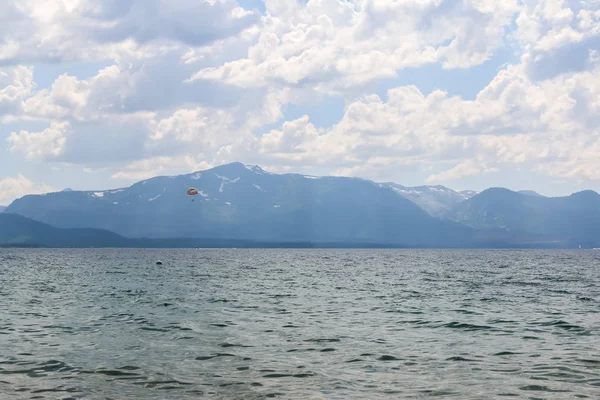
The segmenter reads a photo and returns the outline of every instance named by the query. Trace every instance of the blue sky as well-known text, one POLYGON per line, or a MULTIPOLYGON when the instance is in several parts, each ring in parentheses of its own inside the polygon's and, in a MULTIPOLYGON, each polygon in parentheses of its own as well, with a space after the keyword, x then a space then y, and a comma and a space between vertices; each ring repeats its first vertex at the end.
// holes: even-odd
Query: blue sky
POLYGON ((123 187, 150 176, 187 173, 235 161, 257 164, 270 171, 355 176, 410 185, 442 184, 455 189, 482 190, 496 185, 516 190, 531 189, 547 195, 565 195, 584 189, 600 190, 600 6, 598 2, 566 0, 491 1, 287 0, 127 0, 98 2, 91 0, 47 0, 42 8, 36 0, 10 1, 0 3, 0 15, 6 16, 0 32, 0 205, 26 194, 65 189, 99 189, 123 187))

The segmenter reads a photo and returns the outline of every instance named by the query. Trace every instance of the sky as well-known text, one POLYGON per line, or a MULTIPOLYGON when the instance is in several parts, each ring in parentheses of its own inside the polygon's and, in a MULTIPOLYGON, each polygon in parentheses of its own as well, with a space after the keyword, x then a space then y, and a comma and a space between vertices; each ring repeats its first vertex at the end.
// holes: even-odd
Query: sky
POLYGON ((189 173, 236 161, 259 165, 267 171, 359 177, 408 185, 441 184, 456 190, 480 190, 498 186, 516 190, 530 189, 555 197, 587 189, 600 191, 600 0, 73 0, 5 0, 0 2, 0 203, 5 205, 22 195, 66 189, 97 190, 124 187, 153 176, 189 173))

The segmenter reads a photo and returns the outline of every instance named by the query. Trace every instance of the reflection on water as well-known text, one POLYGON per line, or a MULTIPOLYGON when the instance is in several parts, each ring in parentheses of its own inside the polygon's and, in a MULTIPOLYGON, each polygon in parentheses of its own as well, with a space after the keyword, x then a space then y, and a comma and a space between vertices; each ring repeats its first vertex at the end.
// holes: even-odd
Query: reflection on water
POLYGON ((531 399, 600 398, 600 252, 583 251, 272 250, 4 250, 0 250, 0 398, 19 399, 181 399, 210 398, 235 399, 300 398, 324 399, 449 398, 484 399, 502 397, 531 399), (159 258, 165 265, 154 265, 159 258))

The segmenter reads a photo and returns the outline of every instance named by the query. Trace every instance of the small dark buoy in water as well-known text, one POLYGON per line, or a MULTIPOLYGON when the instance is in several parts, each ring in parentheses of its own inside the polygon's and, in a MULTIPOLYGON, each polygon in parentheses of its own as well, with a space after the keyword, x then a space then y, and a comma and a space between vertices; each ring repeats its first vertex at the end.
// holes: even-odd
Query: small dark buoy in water
POLYGON ((156 263, 156 265, 163 265, 162 261, 158 260, 156 263))

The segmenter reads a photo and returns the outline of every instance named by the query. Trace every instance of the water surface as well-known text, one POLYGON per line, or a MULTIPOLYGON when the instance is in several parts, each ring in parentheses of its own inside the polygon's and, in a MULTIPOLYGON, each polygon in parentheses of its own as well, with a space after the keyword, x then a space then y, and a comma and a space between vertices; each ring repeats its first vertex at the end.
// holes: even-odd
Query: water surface
POLYGON ((511 398, 534 399, 600 398, 600 251, 285 250, 0 250, 0 399, 252 399, 275 398, 343 399, 467 399, 511 398), (159 258, 165 265, 154 265, 159 258))

